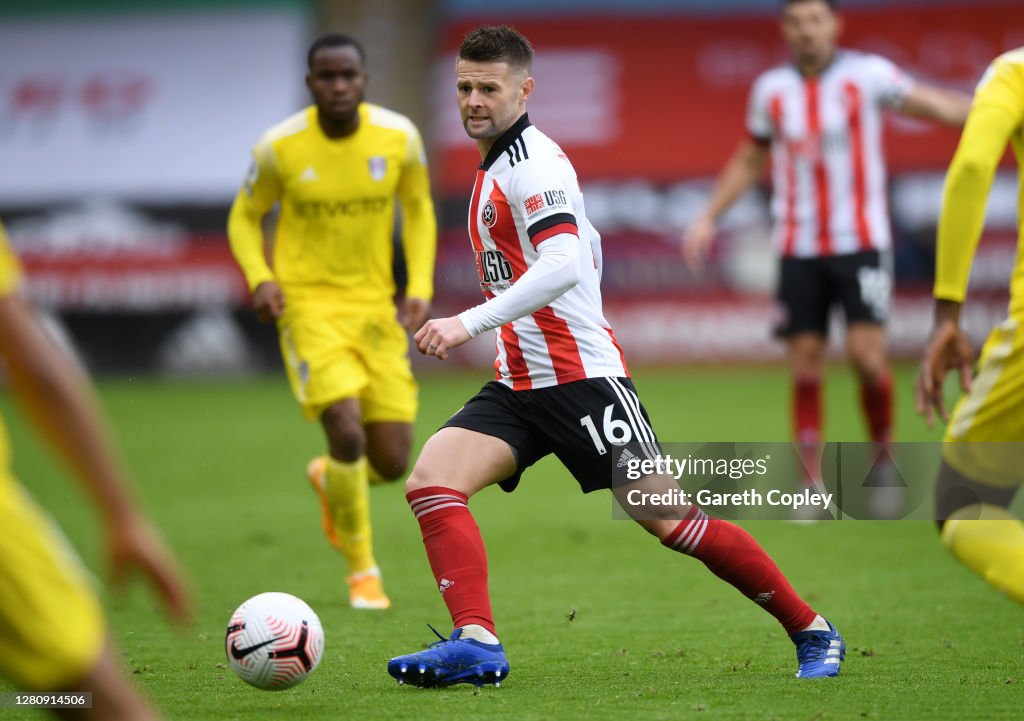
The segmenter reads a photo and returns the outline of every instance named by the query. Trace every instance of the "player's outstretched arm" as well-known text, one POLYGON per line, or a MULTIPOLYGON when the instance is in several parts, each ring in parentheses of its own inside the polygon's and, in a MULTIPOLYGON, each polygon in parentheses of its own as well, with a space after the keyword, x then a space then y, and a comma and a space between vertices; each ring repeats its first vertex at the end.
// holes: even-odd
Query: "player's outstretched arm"
POLYGON ((917 83, 907 95, 900 109, 903 114, 955 127, 962 127, 967 120, 972 98, 960 92, 941 88, 925 84, 917 83))
POLYGON ((107 533, 112 578, 117 581, 129 567, 142 571, 154 586, 170 615, 178 620, 187 620, 191 612, 185 583, 172 554, 157 531, 141 513, 130 491, 126 473, 116 452, 88 380, 59 347, 45 334, 32 308, 15 294, 0 298, 0 354, 5 362, 10 381, 17 397, 34 423, 92 495, 104 518, 107 533))
POLYGON ((445 360, 448 351, 483 332, 524 317, 548 305, 580 282, 582 275, 581 269, 580 240, 576 234, 560 233, 545 240, 538 245, 539 257, 512 286, 499 295, 452 318, 429 320, 416 334, 414 338, 419 352, 445 360))
POLYGON ((730 206, 763 176, 769 153, 768 146, 748 138, 741 142, 715 181, 710 198, 705 208, 685 232, 682 239, 682 251, 685 263, 693 271, 701 270, 706 256, 713 240, 718 219, 730 206))

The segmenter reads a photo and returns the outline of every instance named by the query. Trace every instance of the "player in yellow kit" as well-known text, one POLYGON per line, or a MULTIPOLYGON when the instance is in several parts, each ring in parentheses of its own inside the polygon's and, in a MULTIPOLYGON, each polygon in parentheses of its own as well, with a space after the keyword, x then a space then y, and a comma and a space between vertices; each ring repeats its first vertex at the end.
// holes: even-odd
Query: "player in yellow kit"
POLYGON ((957 370, 964 393, 948 420, 942 462, 936 485, 936 510, 944 544, 970 569, 1019 602, 1024 603, 1024 524, 1007 510, 1024 477, 1024 245, 1024 47, 997 57, 981 80, 955 156, 947 175, 938 235, 935 295, 935 327, 927 347, 917 385, 917 408, 931 424, 934 409, 947 421, 942 394, 943 379, 949 370, 957 370), (1009 318, 992 331, 983 347, 977 374, 971 379, 971 347, 959 323, 961 305, 965 298, 972 261, 984 223, 987 196, 1007 143, 1011 144, 1020 169, 1018 257, 1011 276, 1009 318))
MULTIPOLYGON (((0 674, 26 689, 38 691, 92 691, 93 707, 73 717, 131 721, 145 721, 158 718, 119 672, 106 630, 102 611, 90 578, 48 515, 35 504, 11 473, 7 436, 0 422, 0 674)), ((125 474, 115 456, 86 379, 44 332, 32 308, 20 298, 21 271, 0 226, 0 355, 8 383, 26 409, 28 417, 82 481, 102 513, 111 571, 116 577, 131 569, 142 571, 150 579, 172 615, 185 619, 190 606, 172 556, 155 530, 137 508, 127 489, 125 474)))
POLYGON ((277 320, 282 353, 292 388, 308 419, 319 419, 326 434, 329 454, 312 460, 307 471, 322 503, 324 533, 347 560, 350 603, 354 608, 389 608, 372 550, 367 484, 370 477, 393 481, 403 474, 408 463, 418 394, 409 363, 407 333, 421 327, 429 312, 436 241, 436 226, 423 145, 415 126, 402 115, 362 101, 367 81, 364 52, 355 39, 333 33, 317 40, 309 49, 306 82, 315 103, 267 131, 254 148, 250 173, 232 208, 229 220, 230 244, 252 290, 255 310, 263 321, 277 320), (409 281, 399 319, 395 319, 392 239, 396 198, 402 212, 402 239, 409 281), (277 204, 280 208, 270 265, 265 258, 261 220, 277 204))

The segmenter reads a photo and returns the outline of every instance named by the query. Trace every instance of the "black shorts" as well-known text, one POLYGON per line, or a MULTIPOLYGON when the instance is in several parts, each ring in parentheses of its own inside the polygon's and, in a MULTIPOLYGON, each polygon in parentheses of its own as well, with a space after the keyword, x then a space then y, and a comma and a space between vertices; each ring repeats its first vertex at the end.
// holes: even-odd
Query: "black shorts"
POLYGON ((883 264, 879 251, 865 251, 851 254, 809 258, 782 257, 777 298, 784 316, 776 331, 777 336, 784 337, 803 332, 812 332, 827 336, 831 307, 841 305, 847 323, 862 322, 884 324, 888 315, 892 284, 890 272, 883 264))
POLYGON ((508 493, 515 489, 524 470, 552 452, 575 477, 584 493, 613 486, 613 449, 618 445, 642 443, 652 449, 657 447, 657 440, 646 411, 640 402, 630 378, 592 378, 540 389, 515 391, 496 381, 489 382, 454 415, 443 426, 464 428, 502 439, 512 448, 517 460, 516 474, 498 484, 508 493))

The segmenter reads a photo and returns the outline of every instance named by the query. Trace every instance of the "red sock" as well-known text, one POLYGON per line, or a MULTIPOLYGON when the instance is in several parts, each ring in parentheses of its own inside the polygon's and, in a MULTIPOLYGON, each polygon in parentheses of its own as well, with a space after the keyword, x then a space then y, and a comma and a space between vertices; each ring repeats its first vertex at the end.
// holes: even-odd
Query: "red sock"
POLYGON ((495 634, 487 583, 488 579, 486 554, 480 531, 468 508, 466 495, 445 487, 435 486, 411 491, 406 497, 419 523, 428 559, 440 591, 452 617, 454 627, 458 628, 469 624, 478 624, 495 634))
POLYGON ((893 390, 891 373, 872 382, 861 380, 860 393, 861 403, 868 426, 869 433, 872 441, 876 443, 886 443, 890 440, 893 418, 893 390))
POLYGON ((729 522, 709 517, 695 506, 686 518, 662 541, 663 545, 700 560, 718 577, 734 586, 745 596, 761 606, 778 620, 790 635, 808 627, 817 615, 796 592, 771 558, 747 531, 729 522))
POLYGON ((822 422, 821 382, 818 377, 797 377, 793 388, 792 409, 793 430, 798 452, 806 473, 805 481, 809 482, 821 478, 820 459, 820 445, 822 422))

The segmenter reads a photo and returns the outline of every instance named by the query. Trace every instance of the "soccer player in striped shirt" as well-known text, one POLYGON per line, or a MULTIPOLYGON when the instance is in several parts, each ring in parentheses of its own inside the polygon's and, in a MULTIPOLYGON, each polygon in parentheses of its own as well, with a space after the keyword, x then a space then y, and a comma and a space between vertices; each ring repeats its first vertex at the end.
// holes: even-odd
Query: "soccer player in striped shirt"
POLYGON ((350 36, 330 34, 317 39, 309 49, 307 84, 315 103, 268 130, 254 148, 250 175, 231 208, 228 229, 231 247, 245 275, 259 319, 277 322, 282 354, 292 390, 307 420, 320 420, 329 452, 312 460, 306 471, 321 502, 322 525, 329 542, 344 556, 348 568, 349 604, 356 609, 384 609, 390 606, 372 550, 368 484, 372 480, 395 480, 403 475, 410 455, 418 392, 409 363, 407 331, 416 331, 428 315, 433 288, 436 225, 424 150, 419 133, 407 117, 362 100, 368 78, 362 46, 350 36), (392 240, 396 201, 402 212, 402 239, 409 279, 400 318, 396 319, 392 240), (274 239, 272 265, 266 261, 261 220, 278 203, 281 209, 274 239))
POLYGON ((986 203, 996 169, 1009 143, 1019 164, 1019 184, 1024 188, 1024 47, 997 57, 981 80, 955 156, 947 174, 938 232, 935 288, 935 326, 923 360, 917 387, 917 409, 931 425, 934 409, 947 421, 942 385, 947 371, 958 371, 964 393, 948 421, 935 496, 942 541, 960 561, 985 580, 1020 603, 1024 603, 1024 523, 1007 509, 1024 479, 1024 282, 1024 189, 1019 195, 1019 235, 1017 259, 1011 275, 1008 319, 992 330, 983 348, 976 375, 971 381, 972 356, 969 340, 960 326, 960 308, 966 297, 970 269, 984 223, 986 203))
MULTIPOLYGON (((454 632, 428 650, 391 659, 387 671, 401 682, 420 686, 502 681, 510 668, 496 633, 487 586, 487 560, 481 535, 468 507, 469 497, 492 484, 513 492, 527 467, 554 453, 587 492, 615 487, 612 448, 634 441, 656 452, 658 442, 630 379, 625 359, 603 314, 600 287, 602 264, 600 237, 587 218, 584 201, 572 164, 556 143, 531 124, 525 108, 535 84, 530 74, 533 50, 526 38, 510 27, 479 27, 466 35, 460 47, 456 67, 456 92, 464 127, 482 154, 469 207, 469 233, 485 302, 454 317, 429 320, 414 337, 420 351, 444 360, 455 347, 488 330, 496 330, 496 376, 427 441, 407 482, 407 498, 419 524, 434 578, 452 617, 454 632)), ((836 676, 845 649, 838 631, 800 598, 766 552, 739 526, 708 516, 695 506, 684 505, 665 518, 636 518, 642 527, 671 549, 701 560, 712 571, 776 618, 796 643, 800 677, 836 676)))
POLYGON ((786 339, 793 382, 793 432, 807 466, 809 483, 820 477, 817 461, 822 433, 822 390, 830 308, 842 306, 846 322, 846 350, 860 380, 860 399, 872 442, 890 441, 893 412, 893 387, 885 347, 884 327, 890 302, 891 278, 887 260, 891 242, 886 203, 886 172, 882 144, 883 110, 887 108, 911 116, 954 126, 963 125, 969 106, 968 97, 915 82, 884 57, 838 48, 841 23, 833 0, 783 0, 781 31, 792 53, 792 62, 762 72, 751 89, 747 120, 748 133, 718 177, 706 207, 684 235, 683 256, 691 267, 698 270, 714 236, 717 218, 761 178, 770 155, 772 162, 774 244, 782 257, 777 295, 785 318, 776 332, 786 339))

